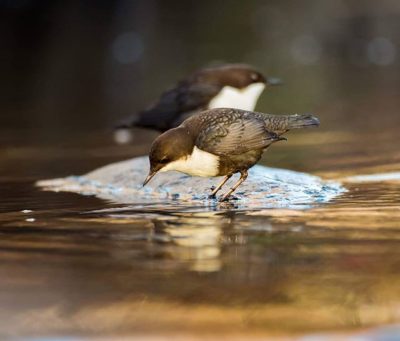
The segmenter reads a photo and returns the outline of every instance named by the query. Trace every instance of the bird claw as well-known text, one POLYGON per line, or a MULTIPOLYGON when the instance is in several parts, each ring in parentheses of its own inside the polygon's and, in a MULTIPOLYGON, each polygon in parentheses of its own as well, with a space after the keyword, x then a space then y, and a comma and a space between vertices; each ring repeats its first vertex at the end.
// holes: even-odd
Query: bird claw
POLYGON ((227 196, 222 196, 219 200, 219 202, 227 202, 231 200, 235 200, 233 201, 239 200, 239 198, 235 196, 231 195, 227 196))
POLYGON ((214 194, 210 194, 208 197, 208 199, 215 199, 216 197, 216 195, 214 194))

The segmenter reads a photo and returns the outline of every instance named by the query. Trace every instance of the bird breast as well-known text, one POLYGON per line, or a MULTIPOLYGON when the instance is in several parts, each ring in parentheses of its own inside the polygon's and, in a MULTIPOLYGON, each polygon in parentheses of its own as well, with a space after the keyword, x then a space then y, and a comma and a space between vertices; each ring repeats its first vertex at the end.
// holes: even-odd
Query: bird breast
POLYGON ((259 97, 264 89, 266 84, 261 83, 253 83, 242 89, 234 88, 236 87, 227 86, 223 87, 219 93, 210 101, 208 109, 219 108, 233 108, 253 111, 255 107, 259 97))
POLYGON ((161 169, 161 172, 172 170, 177 171, 188 174, 194 176, 208 177, 217 176, 219 173, 219 156, 203 151, 195 146, 191 154, 184 158, 171 162, 161 169))

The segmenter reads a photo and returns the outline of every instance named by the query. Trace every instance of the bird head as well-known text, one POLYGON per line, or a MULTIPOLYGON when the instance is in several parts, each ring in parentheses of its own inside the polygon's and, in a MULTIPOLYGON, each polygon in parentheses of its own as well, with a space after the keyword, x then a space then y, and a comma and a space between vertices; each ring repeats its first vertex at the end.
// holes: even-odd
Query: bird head
POLYGON ((194 146, 194 142, 187 130, 182 127, 178 127, 167 131, 156 138, 151 147, 149 155, 150 167, 150 171, 143 184, 144 187, 158 172, 162 172, 170 170, 173 170, 173 166, 174 162, 187 158, 191 153, 194 146))
POLYGON ((220 66, 204 69, 197 74, 203 81, 221 85, 222 86, 229 86, 240 89, 244 89, 253 84, 272 85, 270 86, 283 84, 280 79, 272 77, 267 77, 262 73, 250 65, 244 64, 225 64, 220 66))

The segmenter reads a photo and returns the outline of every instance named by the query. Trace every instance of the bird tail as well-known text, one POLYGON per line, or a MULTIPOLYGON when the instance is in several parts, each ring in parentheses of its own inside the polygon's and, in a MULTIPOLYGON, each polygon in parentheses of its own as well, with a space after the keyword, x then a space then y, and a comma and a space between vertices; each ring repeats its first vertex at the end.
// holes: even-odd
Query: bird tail
POLYGON ((142 128, 157 130, 162 132, 168 130, 173 122, 174 115, 174 111, 167 111, 163 112, 158 110, 153 110, 148 110, 142 111, 137 114, 132 115, 119 122, 115 125, 115 129, 127 129, 135 127, 142 128))
POLYGON ((292 129, 297 129, 306 127, 319 126, 320 123, 318 118, 310 114, 303 114, 281 115, 265 115, 264 113, 263 117, 264 121, 268 130, 274 132, 279 135, 292 129))
POLYGON ((114 129, 126 129, 131 128, 137 125, 138 117, 138 115, 132 115, 118 122, 114 125, 114 129))

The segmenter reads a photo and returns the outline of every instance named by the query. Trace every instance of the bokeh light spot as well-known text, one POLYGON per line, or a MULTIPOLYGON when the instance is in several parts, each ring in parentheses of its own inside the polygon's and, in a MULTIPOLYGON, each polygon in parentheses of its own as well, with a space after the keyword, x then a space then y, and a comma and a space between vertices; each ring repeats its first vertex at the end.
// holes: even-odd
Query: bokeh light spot
POLYGON ((396 49, 393 43, 388 39, 384 37, 376 37, 369 42, 367 46, 367 57, 369 61, 375 64, 384 66, 392 64, 395 60, 396 56, 396 49))
POLYGON ((320 44, 316 38, 310 35, 302 35, 295 38, 291 45, 291 53, 293 58, 298 62, 302 64, 312 64, 316 63, 320 59, 322 50, 320 44))
POLYGON ((132 139, 133 135, 130 129, 119 129, 114 132, 114 141, 119 144, 125 144, 129 143, 132 139))
POLYGON ((130 32, 125 32, 117 36, 113 42, 112 47, 112 55, 116 61, 122 64, 127 64, 134 63, 140 60, 144 52, 144 48, 141 36, 137 33, 132 31, 130 32))

